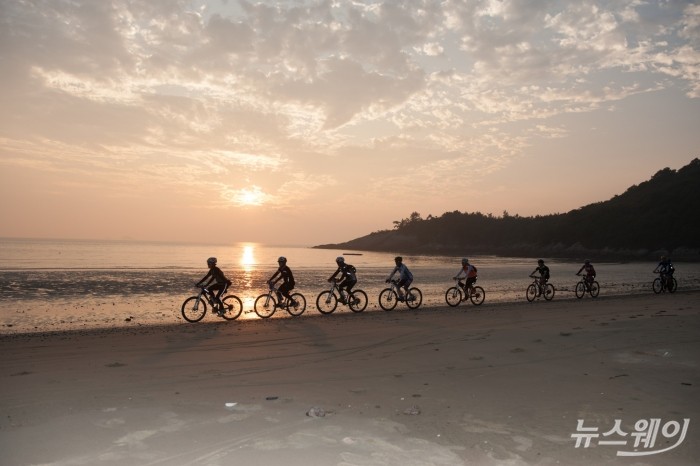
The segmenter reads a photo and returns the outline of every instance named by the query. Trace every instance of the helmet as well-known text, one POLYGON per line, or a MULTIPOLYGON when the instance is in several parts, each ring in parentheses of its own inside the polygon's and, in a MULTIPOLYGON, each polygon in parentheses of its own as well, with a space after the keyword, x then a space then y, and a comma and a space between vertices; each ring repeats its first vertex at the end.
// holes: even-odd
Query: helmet
POLYGON ((587 259, 583 262, 586 264, 590 264, 590 260, 587 259))
POLYGON ((400 263, 402 262, 402 258, 401 256, 397 256, 396 258, 395 256, 395 261, 396 263, 400 263))
POLYGON ((217 258, 215 257, 209 257, 207 260, 207 264, 212 266, 217 264, 217 258))
POLYGON ((540 259, 538 260, 538 264, 544 264, 544 260, 540 259))
POLYGON ((287 262, 287 261, 286 257, 282 256, 281 255, 278 259, 278 263, 282 263, 283 264, 287 262))
POLYGON ((665 261, 667 259, 666 256, 661 256, 661 261, 665 261))
POLYGON ((468 258, 461 258, 463 259, 461 261, 463 265, 465 265, 469 263, 469 262, 468 258))
POLYGON ((344 257, 340 256, 339 255, 336 259, 336 263, 341 264, 345 262, 345 261, 344 257))

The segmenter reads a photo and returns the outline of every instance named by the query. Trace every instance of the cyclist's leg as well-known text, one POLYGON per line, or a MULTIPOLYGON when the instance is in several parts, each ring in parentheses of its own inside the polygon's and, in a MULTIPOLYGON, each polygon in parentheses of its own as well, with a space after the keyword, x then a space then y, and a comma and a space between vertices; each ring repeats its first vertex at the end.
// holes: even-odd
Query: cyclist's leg
POLYGON ((298 302, 294 300, 291 296, 291 292, 294 288, 294 285, 290 284, 287 293, 286 297, 291 305, 297 306, 298 302))
MULTIPOLYGON (((292 300, 290 295, 290 291, 294 288, 290 283, 284 283, 279 287, 279 291, 282 295, 287 300, 291 302, 292 300)), ((282 300, 280 298, 280 304, 282 304, 282 300)))
POLYGON ((405 294, 406 298, 408 298, 410 294, 409 292, 409 288, 413 280, 411 279, 407 279, 404 284, 405 294))
POLYGON ((208 287, 208 289, 212 296, 214 304, 221 306, 222 304, 220 297, 224 290, 224 284, 222 283, 216 283, 208 287))
POLYGON ((348 300, 348 304, 352 304, 354 300, 352 299, 353 297, 352 291, 357 282, 357 278, 354 279, 350 278, 352 279, 346 280, 346 287, 348 300))
POLYGON ((288 283, 283 283, 278 287, 277 292, 278 299, 278 303, 282 305, 284 298, 288 298, 289 294, 288 287, 289 287, 288 283))
POLYGON ((473 290, 473 286, 476 281, 476 277, 471 277, 473 278, 467 278, 465 285, 465 291, 467 296, 471 296, 473 290))
POLYGON ((405 288, 406 292, 408 291, 408 287, 407 284, 408 280, 402 279, 397 283, 397 292, 399 296, 398 297, 399 301, 404 299, 404 293, 402 293, 402 288, 405 288))
POLYGON ((341 303, 346 304, 346 298, 349 294, 347 288, 347 281, 348 280, 344 279, 342 281, 337 284, 339 295, 340 293, 340 299, 341 303))
POLYGON ((347 279, 344 281, 344 285, 347 292, 349 294, 351 293, 354 286, 356 285, 357 281, 356 279, 352 280, 353 279, 347 279))

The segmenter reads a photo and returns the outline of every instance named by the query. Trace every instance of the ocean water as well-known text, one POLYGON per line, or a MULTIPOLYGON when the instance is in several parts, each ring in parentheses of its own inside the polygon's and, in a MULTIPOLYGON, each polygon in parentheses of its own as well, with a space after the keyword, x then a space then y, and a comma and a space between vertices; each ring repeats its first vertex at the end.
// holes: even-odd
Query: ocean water
MULTIPOLYGON (((197 292, 193 286, 207 271, 206 258, 216 255, 220 267, 234 283, 230 291, 242 299, 245 311, 251 311, 255 297, 266 291, 265 281, 275 272, 277 257, 286 256, 297 281, 296 290, 304 294, 308 302, 305 314, 318 314, 315 305, 316 295, 328 288, 327 279, 335 269, 335 257, 342 255, 358 269, 358 288, 365 290, 370 298, 366 312, 379 310, 377 299, 393 266, 395 254, 240 243, 220 245, 143 242, 0 239, 0 332, 34 331, 127 325, 143 325, 181 322, 180 305, 185 298, 197 292)), ((537 258, 516 258, 489 256, 473 256, 469 258, 479 271, 478 284, 486 290, 486 301, 478 310, 503 302, 525 300, 525 289, 533 280, 527 276, 535 269, 537 258)), ((414 285, 423 291, 423 306, 443 306, 445 290, 454 284, 451 278, 459 270, 461 257, 404 255, 404 261, 414 274, 414 285)), ((644 262, 621 263, 611 262, 599 263, 591 258, 596 268, 602 296, 609 295, 651 293, 652 271, 657 264, 644 262)), ((557 288, 555 299, 575 299, 573 289, 579 278, 574 275, 581 265, 577 262, 545 259, 551 270, 551 282, 557 288)), ((676 265, 679 291, 700 289, 700 263, 682 263, 676 265)), ((259 319, 253 312, 245 312, 240 319, 259 319)), ((350 312, 344 307, 340 306, 336 312, 350 312)), ((284 313, 278 312, 275 317, 285 317, 284 313)), ((399 303, 398 311, 406 308, 399 303)), ((471 303, 460 306, 474 307, 471 303)))

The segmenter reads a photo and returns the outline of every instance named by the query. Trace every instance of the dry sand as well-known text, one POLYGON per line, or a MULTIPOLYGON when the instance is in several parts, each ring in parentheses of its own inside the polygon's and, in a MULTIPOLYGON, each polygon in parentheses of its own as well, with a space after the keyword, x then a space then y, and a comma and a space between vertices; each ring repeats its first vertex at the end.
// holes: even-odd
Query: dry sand
MULTIPOLYGON (((700 292, 544 302, 437 308, 282 319, 191 324, 162 327, 0 336, 0 464, 5 465, 253 465, 595 465, 692 465, 700 459, 700 369, 700 292), (596 444, 575 448, 577 420, 606 433, 619 418, 621 430, 632 433, 638 420, 660 418, 662 423, 691 419, 686 438, 676 449, 650 456, 618 457, 618 450, 634 451, 631 433, 627 447, 596 444)), ((664 449, 678 441, 658 434, 654 448, 636 448, 640 452, 664 449)))

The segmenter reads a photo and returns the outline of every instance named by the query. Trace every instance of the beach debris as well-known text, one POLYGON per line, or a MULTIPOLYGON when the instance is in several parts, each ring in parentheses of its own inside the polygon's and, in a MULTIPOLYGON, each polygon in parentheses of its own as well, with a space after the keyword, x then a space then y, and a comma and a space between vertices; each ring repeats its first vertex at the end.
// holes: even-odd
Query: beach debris
POLYGON ((415 405, 405 409, 403 412, 404 415, 419 415, 421 414, 421 410, 419 406, 415 405))
POLYGON ((306 412, 306 416, 307 416, 315 418, 325 417, 326 416, 326 412, 323 408, 317 407, 312 407, 306 412))
POLYGON ((126 364, 118 362, 112 362, 114 363, 107 364, 104 366, 114 368, 118 367, 122 367, 126 366, 126 364))
POLYGON ((277 400, 280 397, 276 396, 267 396, 265 399, 269 401, 277 400))
POLYGON ((127 317, 126 319, 125 317, 125 322, 129 322, 133 319, 131 317, 127 317))
POLYGON ((226 402, 225 405, 226 408, 229 409, 233 409, 237 404, 236 402, 226 402))

